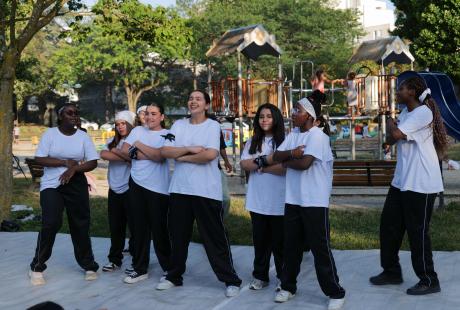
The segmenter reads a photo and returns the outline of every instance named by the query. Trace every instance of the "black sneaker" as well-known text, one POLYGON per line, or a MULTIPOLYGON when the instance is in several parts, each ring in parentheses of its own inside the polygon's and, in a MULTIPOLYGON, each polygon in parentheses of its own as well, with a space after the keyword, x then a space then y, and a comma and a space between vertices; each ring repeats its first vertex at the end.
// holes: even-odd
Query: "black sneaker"
POLYGON ((136 283, 140 281, 144 280, 148 278, 148 274, 147 273, 143 274, 140 274, 134 271, 130 274, 126 277, 125 277, 123 281, 126 283, 131 284, 136 283))
POLYGON ((424 295, 428 294, 437 293, 441 291, 441 289, 439 283, 438 284, 434 284, 429 286, 425 284, 419 283, 407 289, 406 293, 409 295, 424 295))
POLYGON ((403 280, 402 276, 390 275, 387 273, 383 272, 378 275, 372 277, 368 280, 374 285, 396 285, 400 284, 404 281, 403 280))
POLYGON ((120 268, 121 267, 113 263, 110 262, 102 267, 102 271, 106 272, 110 272, 115 271, 115 270, 120 268))
POLYGON ((124 249, 122 252, 122 253, 124 256, 131 255, 130 250, 127 248, 128 249, 124 249))

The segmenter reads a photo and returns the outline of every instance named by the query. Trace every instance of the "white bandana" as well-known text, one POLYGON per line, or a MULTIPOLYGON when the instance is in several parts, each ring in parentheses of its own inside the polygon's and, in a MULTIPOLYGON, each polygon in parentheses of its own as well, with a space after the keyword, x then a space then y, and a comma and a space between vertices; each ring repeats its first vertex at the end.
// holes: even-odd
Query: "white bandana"
POLYGON ((136 114, 138 114, 142 111, 146 112, 145 111, 147 110, 147 106, 146 105, 142 105, 144 106, 141 106, 137 109, 136 114))
POLYGON ((423 103, 427 96, 430 95, 431 95, 431 91, 430 88, 426 88, 428 89, 425 89, 423 93, 419 96, 419 99, 420 103, 423 103))
POLYGON ((317 117, 313 106, 310 101, 306 98, 302 98, 302 99, 298 101, 298 105, 299 103, 305 110, 308 113, 316 120, 317 117))
POLYGON ((136 114, 130 111, 126 110, 125 111, 121 111, 115 114, 115 121, 119 120, 123 120, 127 122, 131 125, 134 126, 134 122, 135 120, 136 114))

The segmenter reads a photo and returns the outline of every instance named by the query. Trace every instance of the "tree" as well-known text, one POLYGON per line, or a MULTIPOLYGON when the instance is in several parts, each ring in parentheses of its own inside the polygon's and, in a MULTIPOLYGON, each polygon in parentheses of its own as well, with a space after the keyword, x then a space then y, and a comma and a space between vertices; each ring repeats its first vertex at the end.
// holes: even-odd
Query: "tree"
POLYGON ((192 38, 190 30, 185 26, 185 22, 174 10, 161 7, 153 8, 149 5, 144 5, 135 0, 116 1, 108 0, 101 0, 92 9, 95 14, 94 20, 89 23, 75 25, 72 35, 73 42, 55 53, 53 60, 55 69, 52 73, 53 84, 58 87, 64 83, 84 82, 86 80, 112 81, 124 88, 127 96, 129 109, 135 112, 137 102, 143 93, 159 85, 166 77, 165 69, 178 60, 185 58, 189 51, 189 45, 192 38))
POLYGON ((12 140, 13 118, 12 108, 13 102, 13 92, 17 66, 20 61, 21 55, 24 50, 38 31, 50 23, 53 19, 56 16, 70 10, 76 10, 82 7, 80 0, 38 0, 32 1, 0 0, 0 122, 3 126, 0 130, 0 144, 4 148, 0 155, 0 161, 4 163, 4 169, 0 169, 0 220, 7 217, 11 208, 12 186, 12 140), (67 4, 66 8, 63 7, 67 4))
MULTIPOLYGON (((189 17, 188 24, 193 29, 194 37, 194 43, 191 54, 195 61, 206 63, 205 53, 212 44, 213 40, 217 39, 227 30, 258 23, 263 24, 268 31, 276 36, 277 42, 284 51, 282 58, 286 73, 289 77, 292 71, 288 69, 296 60, 313 60, 317 66, 322 65, 327 66, 331 74, 337 76, 343 76, 348 70, 347 62, 352 53, 354 39, 363 33, 358 21, 356 13, 350 10, 336 10, 328 5, 328 1, 312 0, 255 0, 251 1, 239 0, 182 0, 177 2, 181 7, 181 12, 189 17)), ((252 64, 255 77, 268 78, 276 76, 276 60, 271 56, 252 64)), ((234 58, 223 57, 212 60, 221 76, 235 75, 236 67, 234 58)))
POLYGON ((443 71, 449 74, 458 82, 460 82, 460 54, 458 48, 460 45, 460 2, 456 0, 392 0, 397 10, 396 28, 394 34, 398 35, 413 42, 410 47, 419 64, 432 70, 443 71))

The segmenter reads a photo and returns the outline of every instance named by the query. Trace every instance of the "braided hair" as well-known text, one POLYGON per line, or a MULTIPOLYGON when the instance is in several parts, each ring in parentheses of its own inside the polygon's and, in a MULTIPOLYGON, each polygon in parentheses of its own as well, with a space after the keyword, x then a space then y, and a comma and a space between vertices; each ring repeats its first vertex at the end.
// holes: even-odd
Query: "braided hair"
MULTIPOLYGON (((433 139, 435 148, 439 158, 443 158, 447 150, 448 146, 447 134, 438 106, 436 102, 429 93, 421 103, 427 106, 432 112, 433 116, 433 120, 430 125, 433 131, 433 139)), ((411 77, 406 80, 402 83, 407 89, 414 90, 417 100, 427 88, 425 83, 423 79, 419 77, 411 77)))

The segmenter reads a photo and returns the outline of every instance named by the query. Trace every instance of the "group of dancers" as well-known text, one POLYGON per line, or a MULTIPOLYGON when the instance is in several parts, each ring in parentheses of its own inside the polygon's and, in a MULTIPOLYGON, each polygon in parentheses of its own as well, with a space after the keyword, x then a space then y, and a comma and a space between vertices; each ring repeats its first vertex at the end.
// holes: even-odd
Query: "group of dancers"
MULTIPOLYGON (((150 244, 152 239, 156 256, 163 273, 155 289, 166 290, 182 285, 194 222, 197 227, 211 267, 218 279, 226 285, 225 296, 232 297, 238 295, 242 281, 234 268, 231 250, 223 220, 222 183, 218 167, 221 133, 220 124, 208 116, 210 97, 205 91, 195 90, 188 96, 189 117, 175 121, 169 130, 164 127, 165 113, 162 105, 153 103, 144 108, 144 125, 135 126, 136 115, 128 111, 118 112, 115 117, 116 135, 98 155, 89 135, 75 128, 79 118, 77 106, 70 104, 58 108, 59 126, 45 131, 36 152, 36 161, 45 167, 40 187, 40 203, 42 211, 42 224, 29 274, 32 285, 45 284, 44 272, 57 234, 61 226, 64 208, 66 210, 76 260, 84 271, 86 280, 97 280, 99 267, 94 258, 89 235, 90 215, 88 189, 84 173, 95 169, 100 157, 109 161, 108 176, 108 213, 111 241, 107 264, 101 270, 109 272, 121 269, 127 225, 131 233, 129 248, 132 258, 132 265, 126 269, 124 283, 132 284, 148 278, 150 244), (174 170, 171 177, 168 160, 174 161, 174 170)), ((254 119, 252 138, 246 142, 241 158, 241 168, 249 173, 246 207, 251 216, 254 251, 253 278, 249 285, 252 290, 264 289, 269 283, 270 260, 273 254, 278 281, 274 301, 286 302, 295 295, 303 254, 306 248, 311 250, 319 284, 324 294, 329 297, 328 309, 341 309, 345 300, 345 290, 340 284, 330 242, 329 203, 332 187, 333 156, 331 150, 327 123, 321 114, 321 101, 311 96, 298 101, 291 112, 294 129, 286 136, 282 113, 276 106, 267 103, 259 107, 254 119)), ((382 212, 380 228, 381 261, 382 273, 369 279, 373 285, 400 284, 403 280, 398 254, 404 234, 408 233, 413 268, 421 281, 407 290, 407 294, 422 295, 441 291, 433 264, 429 228, 435 197, 443 188, 438 160, 447 149, 446 133, 435 103, 421 78, 412 78, 405 81, 397 91, 398 102, 408 104, 397 120, 387 119, 387 143, 397 145, 397 166, 382 212)))

